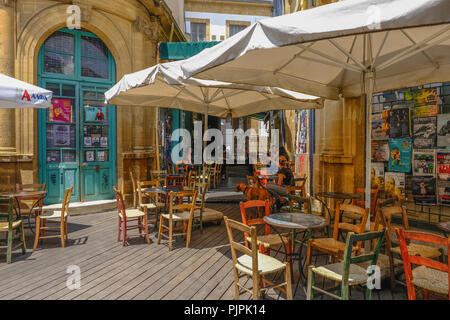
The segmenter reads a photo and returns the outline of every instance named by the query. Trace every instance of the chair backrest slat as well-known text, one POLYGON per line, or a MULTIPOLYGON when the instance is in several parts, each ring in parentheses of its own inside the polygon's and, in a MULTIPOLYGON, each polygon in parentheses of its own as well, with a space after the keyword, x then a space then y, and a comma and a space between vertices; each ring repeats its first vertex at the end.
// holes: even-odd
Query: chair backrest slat
POLYGON ((267 224, 265 222, 262 218, 259 218, 249 219, 247 215, 247 210, 245 209, 256 208, 264 208, 264 216, 268 216, 270 213, 270 203, 267 199, 266 201, 262 200, 249 200, 251 201, 241 202, 240 203, 241 216, 243 224, 244 224, 248 226, 259 225, 264 225, 265 227, 265 234, 269 234, 270 232, 270 226, 267 224))
MULTIPOLYGON (((369 208, 362 208, 355 205, 349 204, 343 204, 339 202, 337 203, 334 224, 333 238, 337 241, 338 234, 340 229, 348 230, 346 227, 350 226, 347 222, 346 224, 340 222, 340 218, 343 212, 350 212, 361 216, 361 221, 352 228, 352 231, 356 233, 363 233, 366 225, 369 213, 369 208)), ((362 244, 360 242, 359 246, 362 244)))

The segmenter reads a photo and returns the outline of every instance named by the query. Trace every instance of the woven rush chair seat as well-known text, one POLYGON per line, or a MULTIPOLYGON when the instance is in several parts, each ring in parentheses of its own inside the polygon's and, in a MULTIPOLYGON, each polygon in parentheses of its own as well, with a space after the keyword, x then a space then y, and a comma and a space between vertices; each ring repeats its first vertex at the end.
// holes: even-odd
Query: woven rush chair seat
MULTIPOLYGON (((222 220, 223 218, 223 212, 214 209, 208 208, 204 208, 203 212, 202 221, 205 222, 222 220)), ((200 211, 195 210, 194 215, 195 217, 200 216, 200 211)))
MULTIPOLYGON (((346 243, 337 240, 332 238, 317 238, 315 239, 311 239, 311 245, 313 245, 315 249, 323 250, 323 251, 327 252, 331 252, 337 255, 343 254, 345 250, 346 243)), ((359 249, 357 247, 353 247, 352 251, 355 251, 359 249)))
MULTIPOLYGON (((380 269, 381 275, 381 279, 383 280, 390 276, 390 265, 389 256, 380 253, 378 256, 377 265, 380 269)), ((402 265, 403 263, 401 259, 393 258, 393 260, 394 270, 396 274, 399 274, 403 272, 402 268, 396 268, 402 265)), ((370 260, 366 262, 356 264, 366 270, 371 265, 370 260)))
POLYGON ((412 270, 413 278, 412 283, 416 286, 442 294, 447 295, 449 294, 449 290, 448 273, 446 272, 423 266, 420 266, 412 270))
MULTIPOLYGON (((425 258, 435 258, 439 257, 443 254, 442 253, 438 248, 426 245, 419 244, 415 243, 409 243, 411 244, 407 245, 408 251, 410 255, 419 256, 421 256, 425 258)), ((391 251, 400 255, 401 255, 400 247, 393 247, 395 248, 391 248, 391 251)))
POLYGON ((165 203, 157 202, 156 205, 153 203, 148 203, 140 204, 140 207, 147 207, 147 209, 163 208, 165 207, 165 203))
MULTIPOLYGON (((203 216, 202 218, 203 222, 220 220, 223 219, 223 213, 219 211, 213 209, 205 208, 203 212, 203 216)), ((190 215, 190 211, 184 211, 182 212, 174 212, 172 217, 174 221, 180 220, 184 220, 189 219, 190 215)), ((198 209, 194 211, 194 218, 199 218, 200 216, 200 210, 198 207, 198 209)), ((169 219, 169 214, 162 214, 163 218, 169 219)))
MULTIPOLYGON (((12 224, 12 229, 14 230, 21 226, 22 222, 22 220, 17 220, 19 221, 14 221, 12 224)), ((8 228, 8 222, 0 222, 0 229, 6 230, 7 232, 8 228)))
MULTIPOLYGON (((329 279, 341 282, 343 275, 343 265, 342 261, 337 263, 312 268, 312 271, 317 274, 325 277, 329 279)), ((365 269, 355 264, 355 265, 351 264, 349 271, 349 278, 348 280, 350 284, 354 285, 366 283, 368 276, 365 269)))
MULTIPOLYGON (((143 217, 145 214, 146 213, 138 209, 128 209, 126 212, 126 217, 129 218, 134 218, 143 217)), ((123 217, 122 212, 120 212, 119 215, 122 219, 123 217)))
MULTIPOLYGON (((267 234, 269 235, 265 235, 259 236, 257 238, 257 245, 259 246, 263 246, 266 248, 274 247, 275 246, 279 246, 283 245, 283 240, 285 244, 286 243, 289 243, 290 239, 286 236, 282 236, 282 239, 280 239, 280 236, 276 234, 267 234)), ((246 240, 251 243, 251 237, 247 237, 246 240)))
MULTIPOLYGON (((40 219, 57 219, 61 218, 61 211, 53 211, 49 213, 48 211, 44 211, 42 215, 40 215, 40 219)), ((67 216, 67 212, 65 212, 64 215, 65 218, 67 216)))
MULTIPOLYGON (((272 257, 265 254, 258 253, 258 274, 263 275, 273 273, 283 269, 287 266, 280 261, 272 257)), ((253 275, 252 266, 252 257, 248 255, 243 255, 237 258, 237 262, 235 266, 238 270, 248 275, 253 275)))

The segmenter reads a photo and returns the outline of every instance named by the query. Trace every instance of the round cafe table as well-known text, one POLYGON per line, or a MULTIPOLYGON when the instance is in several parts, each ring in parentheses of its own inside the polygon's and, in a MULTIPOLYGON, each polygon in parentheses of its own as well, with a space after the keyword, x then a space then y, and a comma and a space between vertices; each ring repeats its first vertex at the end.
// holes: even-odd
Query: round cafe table
MULTIPOLYGON (((268 215, 263 218, 265 222, 271 226, 278 234, 282 238, 281 234, 276 228, 290 229, 292 245, 292 253, 288 255, 284 242, 282 241, 285 247, 286 259, 287 261, 289 257, 293 260, 298 260, 299 266, 299 277, 294 294, 295 295, 299 283, 302 282, 302 275, 306 280, 306 276, 303 274, 304 264, 307 262, 305 258, 302 264, 302 250, 304 245, 309 239, 313 230, 325 228, 328 224, 327 219, 316 215, 301 213, 281 212, 268 215), (305 234, 300 242, 300 246, 297 254, 295 254, 296 234, 299 232, 305 234)), ((304 290, 303 283, 302 286, 304 290)))
POLYGON ((0 198, 6 199, 9 198, 13 198, 16 200, 17 206, 17 211, 16 211, 19 219, 21 219, 21 214, 20 201, 23 200, 35 200, 34 204, 30 210, 30 214, 28 216, 28 223, 31 230, 34 234, 34 231, 31 224, 31 213, 36 205, 40 202, 39 201, 46 196, 47 192, 47 191, 40 190, 42 191, 35 191, 19 190, 21 191, 8 192, 4 192, 0 193, 0 198))

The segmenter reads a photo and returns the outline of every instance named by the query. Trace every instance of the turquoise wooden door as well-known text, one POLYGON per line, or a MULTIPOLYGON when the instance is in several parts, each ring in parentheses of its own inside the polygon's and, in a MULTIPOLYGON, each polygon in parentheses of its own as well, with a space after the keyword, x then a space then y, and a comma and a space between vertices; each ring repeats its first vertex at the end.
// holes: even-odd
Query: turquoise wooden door
POLYGON ((71 201, 84 201, 110 199, 114 197, 112 185, 116 183, 116 111, 114 106, 104 105, 104 94, 115 82, 115 64, 110 52, 99 38, 90 32, 61 29, 47 39, 40 50, 38 61, 38 75, 39 85, 53 91, 54 96, 52 108, 45 110, 39 110, 38 117, 39 129, 39 181, 47 183, 48 196, 44 199, 46 204, 62 202, 65 188, 75 185, 71 201))
POLYGON ((115 125, 115 107, 110 105, 105 105, 104 92, 109 89, 102 86, 81 86, 81 101, 82 109, 81 124, 82 128, 81 133, 81 138, 83 142, 81 145, 81 186, 82 200, 86 201, 104 199, 110 197, 113 184, 115 180, 115 133, 114 129, 115 125))

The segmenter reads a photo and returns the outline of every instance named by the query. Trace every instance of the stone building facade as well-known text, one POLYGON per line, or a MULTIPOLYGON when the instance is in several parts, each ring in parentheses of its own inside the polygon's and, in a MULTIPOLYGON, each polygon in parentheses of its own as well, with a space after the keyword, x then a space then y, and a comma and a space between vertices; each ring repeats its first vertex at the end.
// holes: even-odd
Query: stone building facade
MULTIPOLYGON (((72 13, 67 7, 75 5, 80 8, 81 33, 95 35, 100 40, 95 43, 103 43, 114 62, 112 80, 117 81, 125 74, 151 66, 158 62, 158 42, 185 41, 184 22, 177 22, 174 16, 183 17, 179 12, 173 13, 165 1, 137 0, 117 0, 111 1, 89 0, 0 0, 0 73, 34 84, 39 85, 38 75, 41 61, 39 56, 45 41, 59 30, 66 28, 68 19, 72 13)), ((0 190, 13 190, 16 183, 27 183, 50 182, 39 172, 45 164, 45 156, 41 157, 46 151, 41 141, 45 141, 45 126, 39 124, 40 111, 29 109, 0 109, 0 190), (44 140, 39 139, 43 134, 44 140)), ((115 122, 111 123, 116 143, 109 148, 114 153, 109 156, 115 159, 113 181, 109 181, 109 185, 117 185, 127 193, 132 192, 128 168, 133 168, 137 176, 142 179, 147 178, 149 172, 155 165, 154 145, 156 112, 154 108, 136 108, 132 106, 116 106, 114 113, 115 122)), ((74 166, 83 167, 83 155, 76 154, 74 159, 78 159, 74 166)), ((73 122, 78 127, 77 135, 82 136, 81 124, 73 122)), ((81 190, 79 200, 85 200, 81 190)), ((75 118, 83 117, 81 111, 75 118)), ((89 37, 85 42, 94 43, 89 37)), ((82 175, 82 167, 77 174, 82 175)), ((182 4, 176 8, 184 9, 182 4)), ((80 152, 78 143, 76 153, 80 152)))

